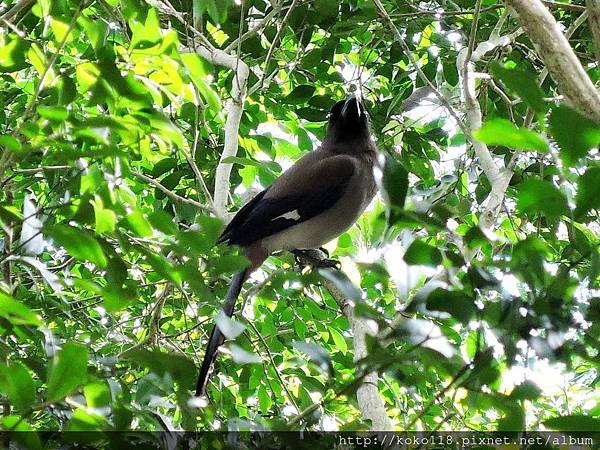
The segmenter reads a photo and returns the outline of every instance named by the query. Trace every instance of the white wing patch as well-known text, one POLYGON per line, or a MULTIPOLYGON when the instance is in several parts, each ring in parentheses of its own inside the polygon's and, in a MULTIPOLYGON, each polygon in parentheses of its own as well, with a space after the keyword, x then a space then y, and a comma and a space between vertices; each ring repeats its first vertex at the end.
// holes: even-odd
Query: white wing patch
POLYGON ((272 221, 282 218, 296 221, 300 219, 300 216, 297 209, 296 210, 290 211, 283 214, 272 219, 272 221))

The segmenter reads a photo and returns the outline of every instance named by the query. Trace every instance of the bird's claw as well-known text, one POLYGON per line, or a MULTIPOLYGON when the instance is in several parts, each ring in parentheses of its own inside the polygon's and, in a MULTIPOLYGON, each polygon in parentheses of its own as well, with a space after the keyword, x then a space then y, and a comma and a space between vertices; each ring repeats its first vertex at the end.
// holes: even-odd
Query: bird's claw
POLYGON ((296 264, 301 267, 310 266, 321 268, 326 268, 341 269, 341 263, 337 260, 323 257, 324 255, 329 257, 329 253, 323 248, 302 250, 297 249, 292 251, 295 256, 296 264))

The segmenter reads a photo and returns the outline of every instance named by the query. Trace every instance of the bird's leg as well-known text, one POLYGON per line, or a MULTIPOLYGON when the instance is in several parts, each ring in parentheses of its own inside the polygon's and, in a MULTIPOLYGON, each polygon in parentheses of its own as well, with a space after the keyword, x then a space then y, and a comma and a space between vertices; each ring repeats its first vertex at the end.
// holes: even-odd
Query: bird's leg
POLYGON ((319 248, 321 249, 300 249, 292 250, 292 252, 295 256, 296 262, 300 267, 311 266, 319 268, 331 268, 340 269, 340 262, 334 259, 327 258, 329 255, 325 249, 319 248))

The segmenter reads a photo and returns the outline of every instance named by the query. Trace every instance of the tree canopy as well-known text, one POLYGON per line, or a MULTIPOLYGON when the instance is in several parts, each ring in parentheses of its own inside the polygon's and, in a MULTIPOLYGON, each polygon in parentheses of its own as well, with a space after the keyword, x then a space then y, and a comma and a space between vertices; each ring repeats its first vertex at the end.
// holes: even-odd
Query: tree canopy
POLYGON ((0 430, 157 430, 167 423, 175 429, 460 430, 600 430, 599 357, 600 321, 600 93, 600 2, 520 0, 235 0, 5 0, 0 7, 0 219, 2 230, 0 298, 0 430), (341 270, 314 269, 286 253, 271 257, 247 286, 233 321, 217 316, 230 276, 248 263, 237 249, 215 243, 228 217, 324 137, 328 109, 351 92, 362 97, 381 156, 380 194, 354 227, 326 246, 341 270), (191 397, 198 365, 215 316, 228 339, 205 398, 191 397))

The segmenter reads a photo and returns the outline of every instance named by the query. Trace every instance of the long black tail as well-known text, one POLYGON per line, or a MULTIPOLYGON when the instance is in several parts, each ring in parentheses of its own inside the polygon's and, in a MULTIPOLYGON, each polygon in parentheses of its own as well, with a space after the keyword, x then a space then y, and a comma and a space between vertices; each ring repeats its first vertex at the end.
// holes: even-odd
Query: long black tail
MULTIPOLYGON (((217 355, 217 351, 224 341, 224 336, 216 324, 214 325, 209 339, 204 358, 202 363, 197 382, 195 396, 203 396, 206 386, 208 382, 209 375, 217 355)), ((238 273, 234 276, 228 289, 223 307, 223 311, 228 317, 232 316, 238 296, 248 275, 248 269, 238 273)))

